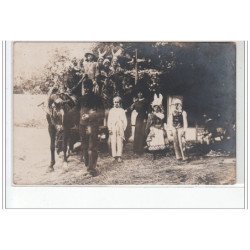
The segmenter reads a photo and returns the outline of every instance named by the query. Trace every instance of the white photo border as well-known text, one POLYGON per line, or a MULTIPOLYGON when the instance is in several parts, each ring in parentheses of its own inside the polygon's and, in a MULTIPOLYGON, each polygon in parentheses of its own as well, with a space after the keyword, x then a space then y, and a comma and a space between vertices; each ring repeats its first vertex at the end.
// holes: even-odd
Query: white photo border
POLYGON ((236 83, 237 89, 236 93, 237 109, 237 181, 236 185, 216 185, 212 186, 190 185, 186 186, 168 185, 150 185, 145 186, 141 185, 117 186, 61 186, 12 186, 13 152, 13 110, 12 99, 13 95, 12 70, 13 63, 12 42, 4 42, 2 45, 5 56, 5 68, 3 65, 4 76, 3 81, 5 92, 5 98, 2 99, 5 103, 5 109, 3 113, 3 133, 5 133, 5 141, 3 140, 6 152, 3 151, 5 157, 5 167, 3 170, 3 179, 5 195, 4 208, 69 208, 73 209, 86 208, 98 209, 99 208, 134 208, 183 209, 210 208, 225 209, 229 208, 242 209, 247 207, 246 197, 247 191, 247 183, 245 155, 245 91, 246 82, 245 75, 245 52, 247 45, 245 42, 236 42, 236 83))

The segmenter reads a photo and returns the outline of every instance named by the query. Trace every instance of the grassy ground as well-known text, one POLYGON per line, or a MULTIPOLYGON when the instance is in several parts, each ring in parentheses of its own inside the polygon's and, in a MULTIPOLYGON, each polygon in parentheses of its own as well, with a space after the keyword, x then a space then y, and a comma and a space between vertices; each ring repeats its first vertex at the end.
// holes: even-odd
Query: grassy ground
POLYGON ((86 170, 78 155, 69 158, 69 172, 64 172, 62 166, 62 159, 58 156, 54 172, 50 173, 46 173, 47 168, 50 161, 49 142, 48 131, 45 129, 14 127, 14 183, 18 185, 108 185, 117 185, 156 184, 160 185, 167 184, 171 185, 176 184, 186 185, 193 184, 202 184, 206 185, 215 184, 233 184, 235 181, 235 168, 236 162, 234 157, 224 156, 217 157, 195 156, 191 156, 191 161, 188 163, 177 163, 171 151, 167 155, 159 155, 155 161, 151 154, 147 153, 140 157, 134 155, 132 151, 132 144, 127 144, 124 151, 123 163, 114 163, 112 157, 107 153, 100 153, 98 161, 98 167, 99 175, 95 177, 86 176, 86 170))
POLYGON ((43 95, 14 95, 14 166, 13 183, 19 185, 112 185, 117 185, 156 184, 160 185, 167 184, 171 185, 176 184, 186 185, 193 184, 202 184, 206 185, 213 184, 233 184, 235 180, 236 161, 235 157, 213 155, 209 157, 203 156, 199 156, 194 152, 189 163, 177 163, 171 150, 167 155, 158 156, 153 162, 153 156, 147 153, 140 157, 133 155, 132 144, 127 144, 124 150, 124 162, 120 164, 114 163, 112 157, 107 153, 100 153, 98 161, 98 167, 99 175, 93 178, 86 175, 86 169, 80 161, 78 155, 69 158, 69 172, 64 172, 62 166, 62 159, 57 157, 55 171, 51 173, 45 173, 50 162, 49 137, 47 129, 47 125, 44 111, 40 108, 36 106, 42 102, 46 101, 47 97, 43 95))
POLYGON ((13 99, 14 113, 14 124, 15 126, 26 127, 32 127, 43 128, 47 127, 47 122, 45 117, 45 113, 42 109, 41 107, 37 107, 40 103, 45 102, 46 104, 47 99, 47 95, 33 95, 25 94, 27 95, 19 94, 15 94, 13 99))

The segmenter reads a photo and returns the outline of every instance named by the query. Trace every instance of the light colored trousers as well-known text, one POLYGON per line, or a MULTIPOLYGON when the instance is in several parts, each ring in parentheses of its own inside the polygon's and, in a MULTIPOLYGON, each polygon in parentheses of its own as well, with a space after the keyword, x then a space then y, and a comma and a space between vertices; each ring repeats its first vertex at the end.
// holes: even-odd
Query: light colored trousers
POLYGON ((183 136, 184 132, 183 128, 172 129, 173 135, 174 149, 175 151, 176 159, 184 159, 186 158, 185 151, 185 142, 183 140, 183 136))
POLYGON ((120 157, 122 156, 123 146, 123 139, 119 134, 118 136, 117 132, 113 132, 112 136, 111 134, 110 137, 111 147, 112 157, 120 157))

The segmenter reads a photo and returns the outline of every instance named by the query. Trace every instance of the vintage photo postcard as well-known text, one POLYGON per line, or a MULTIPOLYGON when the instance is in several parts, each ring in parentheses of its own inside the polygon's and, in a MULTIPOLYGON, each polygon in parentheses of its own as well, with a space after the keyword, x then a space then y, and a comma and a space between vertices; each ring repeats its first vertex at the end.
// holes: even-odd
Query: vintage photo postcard
POLYGON ((231 185, 237 183, 236 130, 237 126, 236 111, 236 42, 12 42, 13 115, 13 160, 12 173, 13 185, 130 185, 231 185))

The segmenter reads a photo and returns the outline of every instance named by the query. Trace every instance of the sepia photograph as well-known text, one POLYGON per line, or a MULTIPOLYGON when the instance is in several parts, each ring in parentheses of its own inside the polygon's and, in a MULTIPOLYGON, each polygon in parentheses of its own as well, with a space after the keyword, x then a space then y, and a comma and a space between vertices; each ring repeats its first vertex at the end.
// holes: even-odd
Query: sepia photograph
POLYGON ((231 185, 236 183, 236 42, 121 42, 12 42, 13 72, 13 185, 231 185))
POLYGON ((250 245, 248 238, 250 220, 248 210, 249 187, 248 154, 249 90, 248 79, 249 9, 244 1, 230 2, 166 1, 94 1, 23 1, 12 0, 2 2, 0 20, 2 38, 0 54, 0 72, 2 83, 0 88, 1 132, 0 156, 2 165, 0 191, 1 200, 0 225, 2 249, 34 250, 34 245, 40 249, 78 249, 80 245, 87 249, 117 250, 140 249, 178 249, 206 250, 215 248, 230 250, 250 245))

